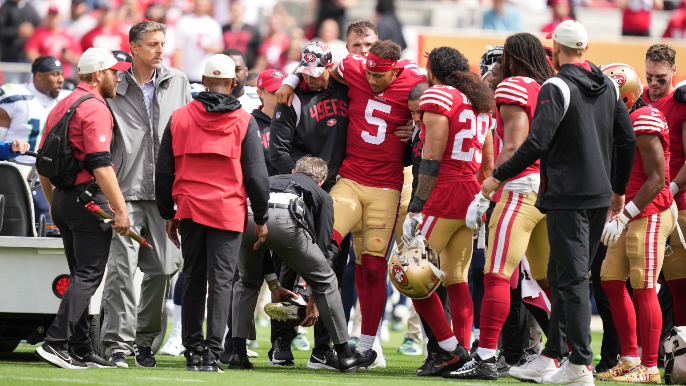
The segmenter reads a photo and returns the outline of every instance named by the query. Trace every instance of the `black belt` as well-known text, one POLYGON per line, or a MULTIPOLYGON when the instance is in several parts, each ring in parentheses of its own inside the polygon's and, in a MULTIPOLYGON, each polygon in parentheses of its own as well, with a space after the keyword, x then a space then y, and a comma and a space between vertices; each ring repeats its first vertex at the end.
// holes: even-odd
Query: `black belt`
POLYGON ((289 206, 286 204, 272 203, 268 203, 268 207, 270 208, 285 209, 289 209, 289 206))

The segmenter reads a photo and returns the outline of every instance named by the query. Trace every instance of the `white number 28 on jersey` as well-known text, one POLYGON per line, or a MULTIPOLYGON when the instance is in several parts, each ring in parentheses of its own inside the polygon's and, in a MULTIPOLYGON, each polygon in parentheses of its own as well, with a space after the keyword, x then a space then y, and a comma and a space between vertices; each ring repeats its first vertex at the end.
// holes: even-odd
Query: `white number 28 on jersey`
POLYGON ((466 139, 472 139, 475 135, 479 143, 483 145, 488 131, 488 123, 489 119, 487 114, 483 113, 476 116, 474 112, 469 109, 464 109, 459 116, 459 122, 465 123, 470 120, 471 125, 470 129, 464 129, 457 133, 455 137, 451 158, 458 160, 470 162, 475 158, 475 161, 480 163, 482 159, 482 152, 480 148, 470 147, 467 151, 463 151, 463 141, 466 139))

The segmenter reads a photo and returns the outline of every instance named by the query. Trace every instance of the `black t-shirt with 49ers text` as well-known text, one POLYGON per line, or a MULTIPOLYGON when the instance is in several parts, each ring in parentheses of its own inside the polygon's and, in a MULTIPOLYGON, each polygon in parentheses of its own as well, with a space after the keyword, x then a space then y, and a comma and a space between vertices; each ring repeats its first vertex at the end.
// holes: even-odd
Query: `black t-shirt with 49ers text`
POLYGON ((348 124, 348 109, 349 103, 348 88, 330 79, 328 89, 319 91, 310 91, 303 88, 304 82, 296 89, 291 108, 281 104, 276 105, 270 128, 271 134, 269 149, 271 164, 282 174, 291 174, 296 162, 301 158, 308 155, 321 158, 327 163, 329 170, 327 178, 322 188, 328 192, 335 183, 337 174, 346 154, 346 144, 348 124))

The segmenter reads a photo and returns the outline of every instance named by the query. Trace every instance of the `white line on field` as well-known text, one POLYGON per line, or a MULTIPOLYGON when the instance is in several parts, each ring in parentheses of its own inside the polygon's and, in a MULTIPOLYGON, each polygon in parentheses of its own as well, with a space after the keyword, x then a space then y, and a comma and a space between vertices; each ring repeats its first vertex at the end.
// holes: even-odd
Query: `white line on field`
POLYGON ((72 383, 90 384, 113 385, 128 385, 125 383, 99 382, 88 380, 77 379, 55 378, 42 378, 32 377, 10 376, 0 376, 0 378, 21 380, 38 381, 55 382, 55 381, 59 382, 72 383))

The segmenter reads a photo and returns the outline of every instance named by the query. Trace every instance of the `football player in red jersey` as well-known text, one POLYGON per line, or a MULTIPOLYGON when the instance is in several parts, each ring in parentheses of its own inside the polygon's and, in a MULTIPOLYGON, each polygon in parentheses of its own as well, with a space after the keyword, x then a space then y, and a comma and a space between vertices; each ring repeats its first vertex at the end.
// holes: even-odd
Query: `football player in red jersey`
POLYGON ((340 246, 342 239, 362 220, 361 275, 356 275, 356 283, 360 300, 362 320, 360 344, 357 349, 362 352, 370 352, 382 317, 385 301, 386 254, 391 242, 396 222, 400 196, 403 184, 403 160, 405 145, 395 133, 397 128, 406 124, 412 118, 406 102, 412 87, 427 80, 414 62, 400 59, 400 46, 390 41, 378 41, 370 48, 367 58, 356 55, 349 55, 333 69, 332 75, 334 79, 349 86, 350 105, 346 157, 339 171, 341 178, 330 192, 334 200, 335 218, 333 240, 340 246))
MULTIPOLYGON (((673 98, 674 88, 672 84, 676 71, 675 57, 677 52, 671 47, 665 44, 655 44, 649 48, 646 54, 646 78, 648 85, 644 87, 643 98, 646 104, 659 110, 663 113, 669 126, 670 154, 670 189, 679 212, 679 225, 683 230, 686 226, 686 192, 682 190, 686 185, 686 148, 684 144, 686 140, 686 107, 673 98)), ((673 294, 686 293, 686 250, 681 244, 676 230, 671 238, 670 245, 673 251, 671 255, 665 256, 663 272, 669 288, 673 294)), ((678 326, 686 325, 686 300, 682 297, 674 297, 674 309, 678 326)))
POLYGON ((490 174, 493 168, 493 156, 490 111, 494 108, 493 93, 477 75, 470 72, 468 60, 457 50, 447 47, 439 47, 429 54, 429 82, 432 86, 421 95, 422 128, 420 134, 424 143, 423 154, 419 170, 417 191, 408 208, 408 217, 403 227, 405 237, 412 239, 415 233, 411 219, 419 215, 424 218, 420 231, 441 257, 441 268, 447 275, 442 285, 448 289, 454 334, 444 316, 443 306, 436 292, 426 299, 413 299, 414 308, 427 321, 444 352, 438 352, 431 367, 418 374, 436 376, 458 368, 468 360, 467 350, 463 346, 469 346, 472 326, 473 308, 467 280, 473 250, 473 231, 466 226, 465 219, 469 200, 479 191, 480 182, 490 174))
MULTIPOLYGON (((655 288, 664 257, 666 241, 675 228, 677 211, 670 189, 669 167, 670 161, 670 131, 664 115, 658 109, 646 106, 641 97, 642 87, 639 76, 634 69, 625 64, 612 64, 603 67, 603 73, 613 79, 619 86, 620 94, 629 110, 637 144, 632 173, 626 191, 624 213, 617 219, 606 223, 602 239, 603 243, 609 246, 601 271, 602 285, 610 301, 612 315, 620 339, 622 356, 618 364, 609 371, 596 375, 600 379, 632 383, 660 383, 661 377, 656 365, 662 325, 662 315, 655 288), (642 349, 642 357, 638 358, 637 319, 642 349), (627 294, 626 281, 629 277, 633 291, 633 299, 627 294)), ((672 244, 679 243, 677 238, 672 244)))
MULTIPOLYGON (((457 371, 444 375, 451 378, 472 379, 498 379, 495 353, 502 326, 508 316, 510 305, 510 279, 525 253, 534 278, 549 296, 550 290, 546 279, 549 248, 545 216, 534 205, 537 198, 540 181, 538 160, 534 165, 527 168, 519 175, 505 183, 500 198, 490 219, 489 228, 488 253, 484 271, 484 283, 485 289, 481 311, 479 348, 473 360, 457 371)), ((496 168, 512 156, 528 136, 535 110, 540 86, 554 75, 540 40, 529 33, 519 33, 507 37, 502 58, 503 81, 497 86, 495 93, 497 124, 495 139, 496 168)), ((466 220, 468 226, 475 230, 489 204, 488 200, 479 193, 470 205, 470 210, 466 220)))

